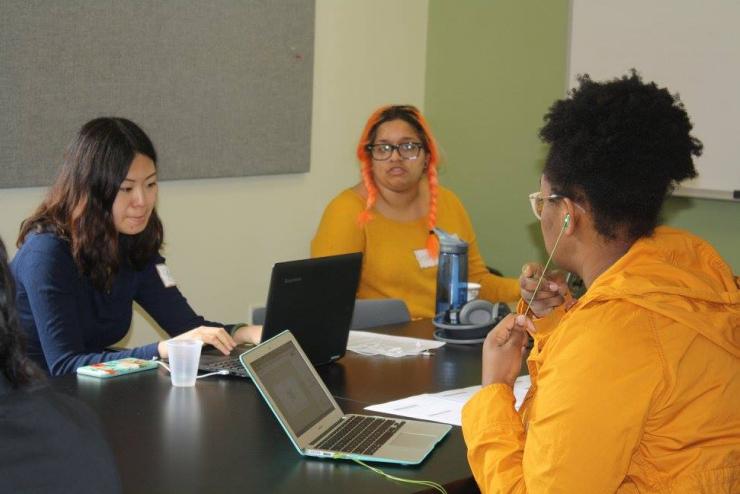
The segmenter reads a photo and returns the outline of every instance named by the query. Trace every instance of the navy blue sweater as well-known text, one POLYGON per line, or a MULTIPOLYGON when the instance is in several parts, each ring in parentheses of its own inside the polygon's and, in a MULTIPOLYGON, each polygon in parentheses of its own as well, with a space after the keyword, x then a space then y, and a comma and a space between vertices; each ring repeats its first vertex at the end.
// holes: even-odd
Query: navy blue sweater
POLYGON ((41 233, 28 236, 10 264, 17 286, 16 304, 21 326, 27 335, 27 354, 52 376, 73 373, 80 366, 132 356, 149 360, 158 354, 157 343, 122 351, 107 351, 106 348, 121 340, 129 330, 132 317, 132 302, 136 302, 172 337, 202 325, 222 326, 218 323, 208 322, 194 312, 176 287, 166 288, 154 266, 165 262, 159 254, 140 271, 123 265, 114 280, 110 293, 104 293, 94 288, 89 280, 80 274, 72 256, 69 243, 51 233, 41 233))

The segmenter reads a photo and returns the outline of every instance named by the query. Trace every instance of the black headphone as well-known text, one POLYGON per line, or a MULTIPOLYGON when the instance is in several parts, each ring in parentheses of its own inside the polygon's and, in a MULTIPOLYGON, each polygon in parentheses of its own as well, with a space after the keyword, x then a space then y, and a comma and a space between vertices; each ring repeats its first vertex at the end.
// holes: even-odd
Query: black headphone
POLYGON ((496 306, 499 304, 494 304, 486 300, 476 299, 466 303, 461 309, 458 316, 461 324, 466 325, 474 325, 479 326, 488 325, 494 322, 498 311, 496 306))

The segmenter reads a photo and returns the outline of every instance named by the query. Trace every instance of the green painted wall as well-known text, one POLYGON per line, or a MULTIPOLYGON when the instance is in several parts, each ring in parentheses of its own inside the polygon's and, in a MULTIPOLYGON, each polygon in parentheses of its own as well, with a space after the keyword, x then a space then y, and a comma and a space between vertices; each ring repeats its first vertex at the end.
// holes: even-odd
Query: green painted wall
POLYGON ((522 262, 541 257, 543 253, 538 224, 530 209, 527 194, 539 189, 539 176, 545 149, 537 137, 543 114, 554 100, 564 95, 566 80, 566 46, 569 8, 567 0, 541 1, 459 1, 431 0, 429 7, 429 26, 427 42, 427 76, 425 111, 443 151, 441 182, 455 191, 465 204, 474 223, 482 253, 487 262, 509 276, 518 275, 522 262))
MULTIPOLYGON (((569 5, 567 0, 536 0, 516 1, 467 0, 461 1, 429 0, 425 112, 444 152, 440 180, 459 195, 467 207, 476 229, 481 250, 487 262, 510 276, 516 276, 524 261, 545 258, 539 226, 531 212, 526 195, 536 190, 546 149, 537 136, 544 114, 552 102, 565 94, 569 5)), ((668 202, 664 216, 668 224, 691 230, 712 242, 736 270, 740 272, 740 203, 672 197, 668 202)))
POLYGON ((733 269, 736 274, 740 275, 740 202, 701 199, 678 197, 673 197, 668 199, 664 207, 663 218, 665 223, 680 228, 688 230, 711 242, 733 269))

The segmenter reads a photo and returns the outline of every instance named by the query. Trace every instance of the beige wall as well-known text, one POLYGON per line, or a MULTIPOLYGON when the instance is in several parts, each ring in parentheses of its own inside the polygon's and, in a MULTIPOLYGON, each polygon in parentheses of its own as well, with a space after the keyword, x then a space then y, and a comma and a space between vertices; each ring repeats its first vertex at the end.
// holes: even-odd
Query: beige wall
MULTIPOLYGON (((410 103, 422 106, 424 101, 427 20, 427 0, 404 1, 384 0, 361 1, 317 0, 311 160, 311 171, 305 174, 206 180, 162 182, 160 188, 159 211, 165 225, 166 243, 164 254, 181 290, 195 309, 206 317, 227 323, 247 320, 250 306, 264 304, 271 265, 277 261, 308 257, 311 239, 326 202, 343 188, 355 183, 359 177, 353 148, 368 115, 379 105, 392 102, 410 103)), ((0 233, 12 252, 20 221, 30 213, 43 196, 43 189, 0 189, 0 233)), ((154 341, 157 337, 152 326, 137 315, 125 344, 132 346, 154 341)))

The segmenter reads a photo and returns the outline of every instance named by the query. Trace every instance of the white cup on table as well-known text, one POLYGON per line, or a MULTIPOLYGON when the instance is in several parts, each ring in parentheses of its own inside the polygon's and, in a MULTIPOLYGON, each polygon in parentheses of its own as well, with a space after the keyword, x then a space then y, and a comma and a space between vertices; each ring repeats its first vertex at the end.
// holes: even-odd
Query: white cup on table
POLYGON ((199 340, 168 340, 166 343, 168 351, 171 380, 173 386, 186 387, 191 387, 195 385, 201 351, 203 342, 199 340))

